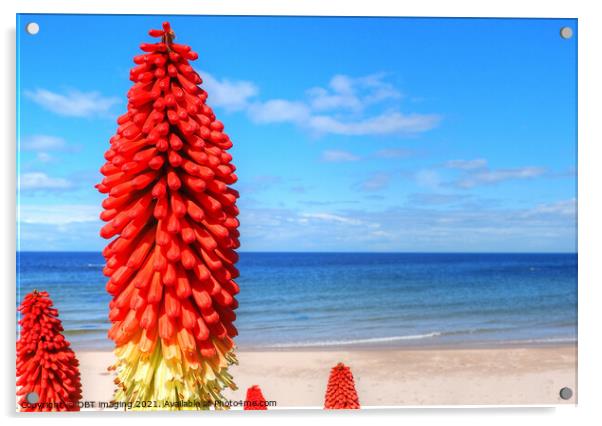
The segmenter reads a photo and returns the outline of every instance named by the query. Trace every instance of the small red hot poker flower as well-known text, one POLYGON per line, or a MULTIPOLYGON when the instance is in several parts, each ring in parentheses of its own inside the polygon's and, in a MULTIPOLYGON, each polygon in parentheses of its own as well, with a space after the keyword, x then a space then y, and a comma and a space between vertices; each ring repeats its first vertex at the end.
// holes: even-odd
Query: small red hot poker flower
POLYGON ((112 296, 109 319, 113 323, 108 336, 115 342, 116 364, 118 389, 114 398, 120 402, 156 401, 160 408, 179 408, 183 406, 226 407, 221 391, 226 387, 237 389, 226 368, 235 362, 233 337, 238 334, 233 322, 238 304, 234 297, 240 289, 234 280, 239 274, 234 265, 238 259, 235 249, 239 247, 237 191, 229 187, 237 180, 228 150, 232 144, 221 123, 206 102, 208 95, 199 85, 203 81, 188 62, 198 58, 188 45, 174 43, 175 35, 167 21, 161 30, 150 30, 149 35, 160 38, 157 43, 142 43, 141 48, 144 53, 135 57, 130 77, 134 83, 128 93, 127 112, 116 120, 119 126, 105 154, 106 163, 100 168, 104 178, 96 189, 107 195, 102 204, 101 219, 108 223, 100 230, 101 236, 112 240, 103 251, 106 263, 103 273, 109 278, 106 289, 112 296))
POLYGON ((345 366, 343 363, 339 363, 334 367, 332 369, 329 378, 325 399, 324 409, 359 409, 360 407, 358 396, 355 387, 353 375, 349 367, 345 366))
POLYGON ((16 356, 17 394, 21 411, 79 411, 79 402, 81 398, 81 388, 79 368, 79 363, 70 347, 70 343, 62 335, 63 328, 56 309, 52 307, 53 303, 47 292, 34 291, 26 295, 18 309, 22 316, 19 322, 20 328, 20 336, 16 344, 17 355, 16 356))
POLYGON ((246 398, 244 406, 244 410, 267 410, 266 401, 259 386, 254 384, 253 386, 249 387, 247 391, 246 398))

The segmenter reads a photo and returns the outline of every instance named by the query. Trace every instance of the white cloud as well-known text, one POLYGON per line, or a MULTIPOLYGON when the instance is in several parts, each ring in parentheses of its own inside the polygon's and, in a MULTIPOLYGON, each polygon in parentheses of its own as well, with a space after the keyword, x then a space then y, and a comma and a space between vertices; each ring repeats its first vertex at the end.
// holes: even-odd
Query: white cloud
POLYGON ((353 89, 354 84, 353 79, 348 76, 344 75, 335 75, 330 82, 330 87, 337 93, 351 93, 355 90, 353 89))
POLYGON ((358 156, 349 152, 340 150, 327 150, 322 153, 321 160, 327 162, 351 162, 360 160, 361 158, 358 156))
POLYGON ((446 162, 445 165, 448 168, 464 170, 470 170, 479 169, 487 167, 487 159, 478 158, 480 159, 466 160, 451 160, 446 162))
POLYGON ((25 91, 25 96, 46 109, 59 115, 77 117, 105 116, 109 115, 111 107, 121 102, 119 98, 113 97, 104 97, 98 92, 81 92, 77 90, 70 90, 63 94, 58 93, 43 89, 37 89, 33 91, 29 90, 25 91))
POLYGON ((219 80, 209 73, 202 71, 203 81, 202 87, 208 92, 208 103, 214 107, 221 107, 227 110, 232 111, 242 110, 248 107, 250 99, 256 96, 259 91, 257 87, 254 83, 247 81, 234 81, 226 79, 219 80))
POLYGON ((36 155, 37 160, 43 163, 47 163, 52 161, 53 159, 53 158, 50 154, 43 152, 38 152, 36 155))
POLYGON ((100 252, 106 244, 105 240, 99 237, 99 230, 103 222, 89 222, 76 222, 64 224, 26 223, 21 222, 19 232, 19 239, 17 243, 17 251, 93 251, 100 252))
POLYGON ((57 178, 51 177, 42 172, 31 172, 27 173, 20 174, 19 187, 21 190, 66 189, 72 186, 71 182, 63 178, 57 178))
POLYGON ((543 215, 551 215, 568 216, 572 217, 576 216, 577 210, 577 200, 574 198, 566 200, 563 200, 551 203, 546 203, 538 205, 526 212, 526 216, 543 215))
POLYGON ((275 99, 264 102, 255 102, 249 106, 248 113, 252 121, 263 124, 268 123, 273 123, 288 122, 300 124, 307 120, 310 115, 309 109, 303 102, 290 101, 282 99, 275 99))
POLYGON ((378 115, 366 116, 363 112, 364 107, 388 100, 401 98, 401 94, 389 83, 384 81, 384 73, 354 78, 344 75, 336 75, 330 80, 328 88, 316 87, 307 90, 307 100, 270 99, 263 101, 258 100, 252 101, 259 91, 253 83, 242 81, 219 81, 205 72, 205 81, 210 96, 218 99, 213 104, 234 110, 245 110, 252 122, 259 124, 280 123, 290 123, 311 131, 316 134, 333 134, 351 136, 409 134, 427 131, 437 126, 441 119, 440 115, 411 113, 405 114, 394 111, 385 112, 378 115))
POLYGON ((332 94, 326 89, 318 87, 307 90, 307 93, 310 99, 310 104, 313 109, 321 111, 339 108, 360 109, 361 105, 360 101, 353 94, 332 94))
POLYGON ((90 205, 71 204, 65 205, 22 205, 19 206, 19 220, 21 223, 34 224, 59 225, 65 225, 74 223, 93 222, 99 221, 100 206, 90 205))
POLYGON ((529 167, 491 170, 485 169, 472 172, 461 178, 456 182, 457 186, 464 188, 470 188, 481 185, 485 185, 496 184, 504 181, 513 180, 520 180, 536 178, 542 175, 546 172, 546 168, 529 166, 529 167))
POLYGON ((382 102, 387 99, 396 99, 401 97, 401 94, 390 84, 384 81, 384 74, 376 74, 367 76, 355 78, 345 75, 337 75, 333 76, 329 83, 329 88, 315 87, 307 91, 311 108, 317 111, 323 111, 337 109, 362 110, 366 105, 382 102))
POLYGON ((476 199, 469 203, 457 203, 449 208, 442 208, 439 202, 426 204, 414 202, 401 206, 388 206, 380 210, 356 208, 319 210, 315 212, 299 211, 293 208, 262 208, 258 206, 241 209, 241 233, 247 250, 275 251, 453 251, 457 252, 478 251, 513 251, 554 252, 575 250, 576 223, 575 200, 565 200, 521 208, 503 204, 493 207, 486 201, 476 199))
POLYGON ((440 187, 441 183, 441 178, 436 170, 424 169, 418 171, 415 175, 416 182, 419 186, 432 189, 436 189, 440 187))
POLYGON ((389 173, 380 172, 374 174, 360 183, 360 189, 370 192, 376 191, 380 190, 384 188, 389 184, 391 177, 389 173))
POLYGON ((366 106, 382 102, 388 99, 397 99, 402 96, 391 84, 384 81, 384 74, 376 74, 355 78, 344 75, 336 75, 330 80, 328 88, 314 87, 307 91, 308 100, 271 99, 264 101, 251 101, 260 91, 252 82, 242 81, 219 80, 208 73, 204 73, 204 86, 210 95, 209 104, 231 110, 245 110, 252 121, 258 124, 281 123, 291 123, 310 130, 317 134, 334 134, 352 136, 417 133, 432 129, 440 122, 440 116, 433 114, 402 114, 398 112, 389 112, 366 118, 350 117, 346 119, 338 114, 325 116, 324 111, 340 111, 351 110, 357 113, 366 106))
POLYGON ((324 115, 311 117, 307 125, 312 130, 319 133, 327 133, 351 136, 377 135, 396 134, 404 134, 421 132, 429 130, 435 127, 440 122, 440 116, 433 114, 403 114, 396 112, 384 113, 378 116, 357 120, 343 121, 333 117, 324 115))
POLYGON ((60 150, 64 149, 66 147, 66 143, 63 138, 47 135, 35 135, 28 137, 24 138, 20 145, 21 149, 26 150, 37 151, 60 150))
POLYGON ((354 218, 350 218, 345 216, 332 214, 328 213, 301 213, 300 216, 307 219, 315 219, 323 221, 340 223, 344 224, 353 225, 359 225, 363 223, 362 221, 354 218))
POLYGON ((398 99, 402 97, 402 94, 391 84, 384 81, 385 73, 379 73, 362 77, 355 79, 355 83, 361 87, 369 89, 368 93, 364 96, 363 100, 365 104, 371 104, 380 102, 389 99, 398 99))
POLYGON ((307 93, 311 107, 315 110, 328 110, 341 108, 348 109, 357 110, 362 108, 362 104, 360 100, 356 95, 352 79, 343 75, 336 75, 331 80, 329 85, 331 89, 327 89, 320 87, 315 87, 308 90, 307 93))
POLYGON ((471 188, 482 185, 491 185, 510 180, 522 180, 535 178, 546 174, 547 170, 542 167, 531 166, 512 168, 492 169, 488 167, 488 160, 481 158, 469 160, 458 159, 445 162, 442 166, 449 169, 455 169, 460 171, 459 177, 451 184, 461 188, 471 188))

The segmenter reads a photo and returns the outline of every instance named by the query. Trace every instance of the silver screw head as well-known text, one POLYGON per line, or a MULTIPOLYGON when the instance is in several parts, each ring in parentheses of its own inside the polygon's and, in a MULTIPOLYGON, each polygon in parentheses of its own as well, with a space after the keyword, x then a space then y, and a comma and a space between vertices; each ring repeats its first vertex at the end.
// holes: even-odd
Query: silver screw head
POLYGON ((35 392, 31 392, 26 395, 26 399, 29 404, 34 404, 38 402, 39 400, 39 395, 35 392))
POLYGON ((572 28, 568 27, 562 27, 560 31, 560 36, 564 39, 569 39, 573 36, 573 32, 572 28))

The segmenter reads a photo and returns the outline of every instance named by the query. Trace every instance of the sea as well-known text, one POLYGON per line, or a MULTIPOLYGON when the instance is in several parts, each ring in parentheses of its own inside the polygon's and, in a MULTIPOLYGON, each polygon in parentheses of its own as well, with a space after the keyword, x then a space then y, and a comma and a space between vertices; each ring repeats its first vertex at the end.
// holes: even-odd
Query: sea
MULTIPOLYGON (((577 254, 423 253, 258 253, 242 252, 238 266, 241 274, 237 281, 240 287, 236 326, 240 332, 235 341, 240 349, 257 350, 381 348, 464 347, 489 347, 503 345, 548 345, 577 343, 577 254)), ((107 337, 109 296, 105 290, 106 277, 102 274, 104 259, 99 252, 18 252, 17 257, 17 304, 26 293, 35 289, 48 291, 58 310, 68 339, 78 350, 110 350, 114 345, 107 337)))

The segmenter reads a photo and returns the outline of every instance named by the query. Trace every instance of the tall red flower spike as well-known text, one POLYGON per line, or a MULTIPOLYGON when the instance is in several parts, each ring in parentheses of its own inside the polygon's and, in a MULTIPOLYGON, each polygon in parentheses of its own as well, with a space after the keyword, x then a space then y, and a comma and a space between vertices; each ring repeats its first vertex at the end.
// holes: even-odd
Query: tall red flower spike
POLYGON ((235 362, 233 337, 238 334, 233 324, 235 317, 238 272, 234 265, 238 258, 235 249, 239 247, 237 191, 229 187, 237 180, 228 150, 233 145, 207 103, 207 93, 197 85, 203 81, 188 62, 199 58, 188 46, 174 43, 175 34, 166 21, 162 30, 151 30, 148 34, 161 40, 155 44, 143 43, 140 47, 145 53, 135 57, 130 77, 134 84, 128 93, 127 112, 117 119, 119 126, 105 154, 106 163, 100 170, 105 177, 96 188, 109 196, 102 203, 101 219, 108 222, 100 231, 102 238, 114 238, 102 252, 107 262, 103 273, 110 278, 105 288, 112 296, 109 318, 113 323, 108 335, 116 344, 117 401, 158 401, 162 408, 180 408, 180 403, 222 407, 221 391, 226 387, 237 389, 226 369, 235 362))
POLYGON ((329 378, 325 399, 324 409, 359 409, 360 407, 358 396, 355 387, 353 375, 349 367, 345 366, 343 363, 339 363, 334 367, 332 369, 329 378))
POLYGON ((52 307, 53 303, 47 292, 35 290, 31 293, 27 294, 18 309, 22 316, 19 322, 20 328, 20 336, 16 344, 16 369, 19 406, 21 411, 79 411, 79 402, 82 397, 79 368, 79 363, 70 347, 70 343, 62 335, 63 328, 56 309, 52 307))
POLYGON ((259 386, 257 385, 253 385, 247 389, 247 392, 244 406, 244 410, 267 410, 266 401, 259 386))

